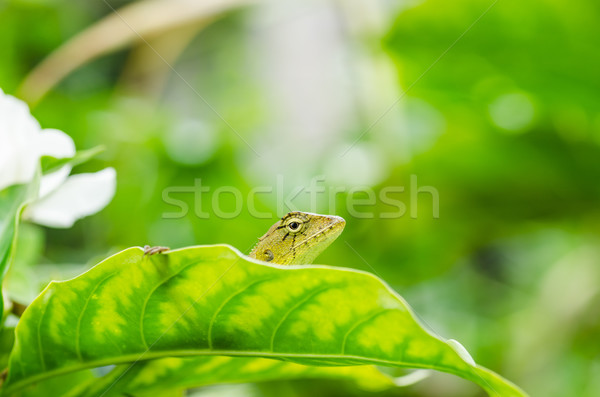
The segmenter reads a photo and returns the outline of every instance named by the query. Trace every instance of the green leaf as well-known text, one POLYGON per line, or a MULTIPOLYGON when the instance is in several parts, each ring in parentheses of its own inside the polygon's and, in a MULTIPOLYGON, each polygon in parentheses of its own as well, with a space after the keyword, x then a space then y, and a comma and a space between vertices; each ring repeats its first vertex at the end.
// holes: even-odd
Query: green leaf
POLYGON ((90 149, 76 152, 75 156, 67 158, 60 158, 60 159, 49 156, 44 156, 41 158, 42 172, 44 174, 50 173, 56 171, 66 165, 73 167, 86 162, 105 150, 104 146, 100 145, 90 149))
POLYGON ((228 245, 194 247, 171 251, 164 255, 145 256, 140 248, 131 248, 114 255, 75 279, 51 283, 25 312, 16 329, 16 344, 10 359, 5 392, 14 392, 32 383, 60 374, 92 367, 176 356, 228 356, 272 358, 308 365, 328 366, 369 365, 434 369, 454 374, 477 383, 493 396, 526 396, 519 388, 491 371, 476 365, 458 342, 445 340, 424 329, 415 318, 406 302, 383 282, 371 274, 354 270, 321 266, 285 266, 265 264, 250 259, 228 245))
MULTIPOLYGON (((26 222, 21 222, 18 226, 18 231, 15 242, 15 246, 10 266, 4 278, 2 287, 4 296, 14 303, 16 303, 28 306, 57 274, 63 274, 57 270, 62 270, 70 265, 49 265, 39 266, 40 259, 43 253, 45 245, 45 235, 44 231, 40 226, 26 222)), ((84 268, 79 265, 77 273, 71 273, 70 277, 65 276, 63 279, 71 278, 81 273, 84 268)))
POLYGON ((65 397, 79 397, 84 391, 82 387, 98 380, 98 377, 93 374, 92 370, 87 370, 69 373, 59 376, 48 378, 41 382, 37 382, 26 389, 18 393, 18 397, 38 397, 42 396, 65 397))
MULTIPOLYGON (((5 189, 0 192, 0 285, 1 285, 11 260, 15 244, 18 221, 19 215, 23 204, 27 198, 28 190, 28 185, 14 185, 5 189)), ((3 319, 3 300, 0 298, 0 319, 3 319)))
MULTIPOLYGON (((215 356, 198 356, 181 358, 175 357, 153 360, 141 361, 132 366, 125 366, 126 373, 119 379, 119 383, 110 390, 110 395, 123 394, 130 394, 134 395, 145 394, 152 395, 170 390, 182 390, 214 384, 227 383, 243 383, 312 378, 347 379, 355 381, 361 389, 372 391, 380 391, 396 386, 394 379, 371 366, 325 367, 309 366, 276 360, 260 358, 215 356)), ((93 396, 103 393, 102 389, 89 387, 85 396, 93 396)))
POLYGON ((9 356, 14 344, 14 327, 5 327, 0 330, 0 371, 7 367, 9 356))

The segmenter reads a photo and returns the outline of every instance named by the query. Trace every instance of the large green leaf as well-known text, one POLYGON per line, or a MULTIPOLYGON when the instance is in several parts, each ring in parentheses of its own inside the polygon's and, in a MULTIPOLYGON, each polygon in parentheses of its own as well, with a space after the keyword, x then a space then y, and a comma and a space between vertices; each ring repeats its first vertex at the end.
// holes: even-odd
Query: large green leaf
POLYGON ((16 329, 16 344, 10 359, 6 391, 14 392, 32 383, 60 374, 92 367, 174 356, 221 355, 230 356, 274 358, 307 365, 336 366, 371 364, 390 366, 434 369, 454 374, 477 383, 491 395, 508 396, 526 396, 524 392, 495 373, 475 364, 461 345, 435 336, 420 325, 404 300, 379 279, 365 272, 324 266, 278 266, 253 261, 229 246, 220 245, 188 248, 172 251, 165 255, 145 256, 140 248, 131 248, 113 256, 73 280, 51 283, 26 311, 16 329))
MULTIPOLYGON (((5 275, 11 259, 15 242, 18 220, 21 208, 27 197, 28 185, 14 185, 0 191, 0 286, 5 275)), ((3 300, 0 298, 0 319, 3 319, 3 300)))
POLYGON ((362 390, 379 391, 398 386, 396 382, 411 378, 411 375, 395 379, 383 373, 373 366, 357 366, 335 367, 310 366, 270 359, 246 357, 208 356, 177 357, 140 361, 132 366, 125 364, 115 368, 106 379, 100 382, 95 378, 68 396, 94 397, 104 392, 115 379, 120 379, 104 396, 123 395, 146 395, 151 396, 173 390, 182 390, 220 383, 242 383, 309 378, 348 379, 355 381, 362 390))

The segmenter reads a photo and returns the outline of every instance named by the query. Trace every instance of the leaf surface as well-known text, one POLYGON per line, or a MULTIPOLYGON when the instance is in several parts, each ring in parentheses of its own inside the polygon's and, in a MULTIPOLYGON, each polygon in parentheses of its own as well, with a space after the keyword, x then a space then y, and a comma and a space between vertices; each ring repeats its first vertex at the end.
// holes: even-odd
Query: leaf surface
POLYGON ((115 368, 115 374, 110 375, 107 383, 90 382, 84 394, 75 394, 80 397, 94 397, 105 391, 108 385, 119 379, 104 396, 131 395, 146 395, 151 396, 175 390, 184 390, 209 385, 228 383, 243 383, 301 379, 325 379, 353 380, 362 390, 380 391, 397 386, 395 379, 383 373, 373 366, 354 366, 334 367, 308 366, 277 360, 249 357, 198 356, 194 357, 174 357, 152 360, 140 361, 133 366, 127 365, 115 368))
POLYGON ((354 270, 315 265, 303 266, 270 265, 250 259, 227 245, 193 247, 171 251, 163 255, 145 256, 140 248, 131 248, 114 255, 73 280, 51 283, 26 311, 16 329, 16 344, 10 359, 6 391, 15 391, 32 383, 58 374, 110 364, 136 363, 142 360, 189 356, 227 356, 271 358, 307 365, 325 366, 374 365, 434 369, 454 374, 477 383, 493 396, 526 396, 519 388, 491 371, 476 365, 463 347, 455 341, 447 341, 424 329, 416 319, 407 303, 381 280, 371 274, 354 270))
POLYGON ((105 150, 105 146, 97 146, 88 150, 77 151, 73 157, 63 158, 56 158, 49 156, 43 156, 41 159, 42 174, 46 174, 57 171, 63 167, 66 166, 74 167, 90 160, 105 150))
MULTIPOLYGON (((14 185, 0 191, 0 285, 1 285, 11 260, 15 244, 18 220, 21 208, 27 197, 27 185, 14 185)), ((3 300, 0 298, 0 319, 3 319, 3 300)))

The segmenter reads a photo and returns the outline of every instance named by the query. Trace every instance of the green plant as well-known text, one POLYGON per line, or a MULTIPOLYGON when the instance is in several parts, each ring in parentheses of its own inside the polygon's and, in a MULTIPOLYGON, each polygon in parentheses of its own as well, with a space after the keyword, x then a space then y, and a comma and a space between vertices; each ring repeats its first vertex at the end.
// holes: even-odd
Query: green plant
MULTIPOLYGON (((416 319, 407 303, 380 279, 368 273, 347 269, 316 265, 286 266, 269 264, 249 258, 227 244, 184 248, 157 255, 146 255, 141 248, 130 248, 110 257, 72 280, 50 283, 24 311, 15 328, 7 327, 2 332, 1 356, 6 378, 1 389, 3 395, 33 395, 51 390, 53 395, 91 396, 170 392, 214 383, 260 381, 303 377, 350 378, 369 390, 395 386, 395 380, 376 369, 374 365, 407 368, 433 369, 454 374, 477 383, 491 395, 524 396, 524 392, 498 375, 478 365, 458 342, 441 338, 426 330, 416 319), (91 369, 115 365, 111 371, 99 377, 91 369)), ((70 137, 59 131, 44 132, 18 101, 5 96, 9 106, 21 106, 20 120, 27 128, 14 132, 42 142, 55 141, 48 156, 28 145, 13 142, 14 158, 26 172, 1 174, 0 182, 6 187, 0 192, 0 274, 5 274, 13 256, 18 224, 21 217, 56 227, 69 227, 76 219, 96 211, 108 202, 114 193, 114 170, 109 169, 93 174, 80 174, 68 178, 72 167, 90 159, 98 150, 76 152, 70 137), (60 186, 67 186, 66 192, 81 201, 89 189, 100 189, 101 198, 71 205, 60 186)))
POLYGON ((8 378, 4 386, 5 393, 12 393, 60 375, 111 364, 118 366, 103 379, 86 380, 83 395, 148 392, 214 383, 259 380, 306 375, 332 377, 371 377, 381 384, 384 376, 375 376, 372 367, 336 370, 326 367, 321 370, 302 369, 288 363, 274 365, 275 371, 263 370, 264 358, 277 359, 307 366, 377 365, 434 369, 455 374, 479 384, 491 395, 525 396, 520 389, 491 371, 476 365, 461 345, 454 341, 446 341, 425 330, 415 318, 407 304, 382 281, 370 274, 353 270, 310 265, 289 267, 266 264, 251 260, 231 247, 222 245, 193 247, 172 251, 165 255, 145 256, 141 248, 131 248, 114 255, 73 280, 51 283, 27 309, 16 328, 16 342, 10 358, 8 378), (169 357, 196 357, 186 361, 169 357), (218 360, 213 356, 238 357, 218 360), (147 383, 148 377, 161 381, 147 383), (163 371, 156 370, 163 363, 163 371))

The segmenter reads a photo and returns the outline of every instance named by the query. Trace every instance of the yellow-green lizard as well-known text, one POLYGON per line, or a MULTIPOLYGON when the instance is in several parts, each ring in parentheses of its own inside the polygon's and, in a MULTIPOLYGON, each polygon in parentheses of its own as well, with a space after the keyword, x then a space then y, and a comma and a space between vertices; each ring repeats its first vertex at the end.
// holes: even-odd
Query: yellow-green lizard
MULTIPOLYGON (((268 262, 285 265, 298 264, 309 264, 333 242, 341 233, 345 226, 345 220, 338 216, 323 215, 305 212, 290 212, 273 225, 266 234, 259 238, 259 241, 249 254, 250 257, 268 262)), ((143 252, 147 255, 152 255, 168 251, 169 247, 157 246, 153 247, 146 245, 143 252)))
POLYGON ((249 254, 250 257, 265 261, 284 265, 312 263, 316 257, 326 249, 343 231, 345 224, 345 220, 338 216, 323 215, 304 212, 290 212, 273 225, 259 241, 249 254))

